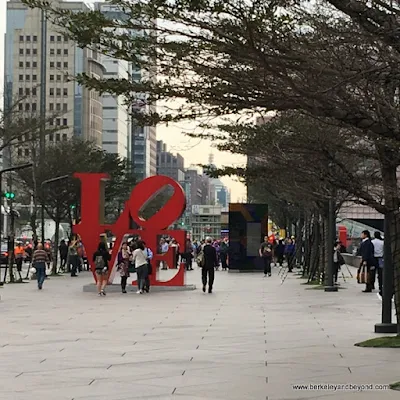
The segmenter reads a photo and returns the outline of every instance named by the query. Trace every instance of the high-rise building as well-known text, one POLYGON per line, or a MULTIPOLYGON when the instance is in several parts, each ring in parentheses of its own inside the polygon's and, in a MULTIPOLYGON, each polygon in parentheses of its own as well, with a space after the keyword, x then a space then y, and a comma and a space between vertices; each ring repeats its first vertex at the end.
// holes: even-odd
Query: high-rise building
MULTIPOLYGON (((52 25, 45 17, 44 13, 39 8, 31 9, 27 7, 18 0, 10 0, 7 4, 7 21, 5 41, 5 88, 4 92, 6 109, 18 99, 23 99, 18 105, 20 112, 28 116, 38 113, 48 116, 55 115, 54 121, 49 125, 60 126, 60 132, 47 136, 46 141, 55 143, 69 138, 74 135, 93 142, 100 147, 102 146, 103 124, 103 115, 102 100, 98 93, 81 86, 70 78, 83 71, 90 76, 102 78, 105 71, 98 53, 88 49, 81 49, 65 35, 60 32, 60 27, 52 25)), ((84 3, 75 1, 71 2, 54 0, 55 6, 74 11, 84 11, 89 9, 84 3)), ((29 155, 29 149, 21 147, 18 151, 20 156, 29 155)))
POLYGON ((175 155, 167 151, 166 145, 161 141, 157 141, 157 175, 163 175, 168 176, 180 183, 185 181, 184 159, 179 153, 175 155))
MULTIPOLYGON (((106 152, 117 154, 131 162, 131 116, 128 108, 124 103, 123 97, 106 93, 102 95, 103 105, 103 138, 102 140, 103 148, 106 152)), ((131 63, 124 60, 119 60, 108 56, 102 55, 102 62, 105 68, 104 78, 117 79, 129 79, 131 72, 131 63)), ((126 19, 126 14, 122 11, 121 7, 106 3, 96 3, 95 8, 111 19, 122 20, 126 19)))

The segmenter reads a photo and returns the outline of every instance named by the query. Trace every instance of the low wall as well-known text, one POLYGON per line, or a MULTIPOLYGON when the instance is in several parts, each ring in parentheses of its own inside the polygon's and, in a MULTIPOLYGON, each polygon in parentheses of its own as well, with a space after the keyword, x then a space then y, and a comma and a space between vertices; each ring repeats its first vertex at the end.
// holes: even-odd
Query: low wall
POLYGON ((347 253, 342 253, 342 255, 347 265, 349 265, 358 268, 360 265, 361 261, 361 257, 359 256, 355 256, 351 254, 347 253))

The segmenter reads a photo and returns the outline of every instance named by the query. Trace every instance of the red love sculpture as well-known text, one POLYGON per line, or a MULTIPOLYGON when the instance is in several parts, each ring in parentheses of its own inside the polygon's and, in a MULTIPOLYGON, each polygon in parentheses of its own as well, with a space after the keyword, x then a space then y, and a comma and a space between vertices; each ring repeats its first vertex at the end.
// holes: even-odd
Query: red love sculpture
MULTIPOLYGON (((108 279, 110 285, 115 277, 115 261, 125 235, 129 234, 140 235, 154 254, 152 262, 155 267, 162 260, 170 266, 175 266, 174 254, 171 248, 166 254, 157 254, 158 245, 157 240, 157 235, 170 235, 176 239, 181 248, 185 247, 186 232, 182 230, 166 230, 169 226, 182 216, 186 207, 186 198, 182 187, 174 180, 166 176, 153 176, 142 181, 132 190, 130 198, 126 203, 123 211, 117 221, 113 224, 104 224, 104 181, 109 179, 108 174, 92 173, 77 173, 73 175, 81 181, 81 222, 73 227, 73 233, 78 234, 81 238, 86 250, 94 278, 96 281, 95 266, 92 260, 92 255, 96 251, 101 235, 108 230, 113 232, 116 237, 111 261, 108 279), (139 216, 139 211, 167 185, 174 189, 174 193, 167 203, 155 214, 146 221, 139 216), (136 222, 140 229, 130 229, 130 219, 136 222)), ((176 275, 168 281, 159 281, 157 275, 158 269, 154 267, 154 273, 150 276, 151 286, 184 286, 185 269, 182 264, 176 275)))

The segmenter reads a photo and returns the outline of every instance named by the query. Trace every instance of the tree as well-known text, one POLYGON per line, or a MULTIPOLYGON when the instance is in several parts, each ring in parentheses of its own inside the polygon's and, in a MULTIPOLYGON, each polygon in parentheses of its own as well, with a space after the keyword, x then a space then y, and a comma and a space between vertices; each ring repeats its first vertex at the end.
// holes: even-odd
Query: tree
MULTIPOLYGON (((233 0, 196 2, 189 0, 177 0, 173 2, 154 0, 133 2, 126 0, 113 0, 128 14, 125 20, 110 20, 99 12, 76 13, 55 8, 49 3, 38 0, 23 0, 27 4, 46 9, 53 20, 67 30, 70 37, 82 47, 91 47, 116 58, 133 61, 136 68, 142 68, 149 72, 150 77, 139 82, 129 79, 101 79, 83 74, 77 77, 78 82, 96 90, 125 96, 128 104, 136 105, 141 101, 140 94, 147 93, 145 103, 151 106, 158 100, 168 101, 182 99, 182 105, 172 110, 167 107, 161 112, 138 113, 137 118, 145 118, 151 123, 189 118, 199 118, 240 113, 242 117, 255 112, 299 110, 316 118, 327 119, 351 128, 350 132, 372 142, 382 178, 384 201, 377 209, 384 212, 391 240, 395 272, 396 312, 400 316, 400 199, 396 174, 400 161, 398 146, 400 140, 398 91, 399 85, 398 65, 400 56, 397 35, 399 28, 399 9, 388 0, 370 2, 351 0, 341 2, 334 0, 313 2, 288 0, 250 1, 233 0), (144 35, 130 35, 127 30, 142 31, 144 35), (162 78, 154 80, 154 64, 162 78)), ((400 318, 397 326, 400 334, 400 318)))
POLYGON ((126 161, 120 159, 116 154, 108 154, 94 145, 90 142, 73 138, 67 141, 48 145, 46 149, 46 156, 38 166, 36 178, 38 191, 35 191, 35 184, 31 174, 21 170, 19 175, 32 195, 38 199, 39 204, 43 204, 47 215, 55 222, 56 226, 54 242, 55 243, 53 273, 56 273, 59 237, 58 235, 60 223, 67 218, 72 223, 71 209, 75 209, 76 219, 79 219, 80 199, 80 185, 78 180, 73 178, 74 172, 107 172, 111 177, 107 192, 109 204, 117 201, 122 202, 128 199, 134 180, 127 171, 126 161), (40 189, 44 181, 67 175, 69 178, 47 184, 40 189))

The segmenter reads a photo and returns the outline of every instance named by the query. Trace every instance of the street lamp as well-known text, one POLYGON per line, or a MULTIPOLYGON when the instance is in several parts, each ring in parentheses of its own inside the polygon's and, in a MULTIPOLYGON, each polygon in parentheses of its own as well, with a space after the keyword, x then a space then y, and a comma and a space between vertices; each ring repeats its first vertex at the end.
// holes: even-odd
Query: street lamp
MULTIPOLYGON (((24 164, 11 167, 1 170, 0 171, 0 193, 2 193, 2 175, 7 172, 10 172, 24 169, 32 167, 34 165, 31 163, 26 163, 28 164, 24 164)), ((3 226, 3 220, 4 219, 0 218, 0 244, 1 242, 3 226)), ((10 199, 13 199, 14 197, 9 196, 10 199)))
POLYGON ((45 235, 44 224, 44 213, 45 209, 44 200, 44 186, 50 183, 51 183, 67 179, 71 176, 67 175, 64 175, 62 176, 61 176, 46 180, 41 183, 41 192, 42 196, 41 207, 41 241, 44 246, 45 235))

